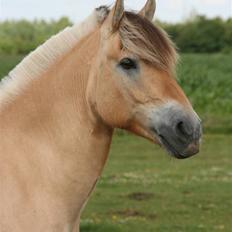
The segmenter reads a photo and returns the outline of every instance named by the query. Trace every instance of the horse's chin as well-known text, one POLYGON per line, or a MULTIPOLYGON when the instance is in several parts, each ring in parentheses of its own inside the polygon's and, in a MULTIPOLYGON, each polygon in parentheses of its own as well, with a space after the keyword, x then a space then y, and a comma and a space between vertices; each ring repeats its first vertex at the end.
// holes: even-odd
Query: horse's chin
POLYGON ((168 154, 177 159, 186 159, 192 156, 197 154, 199 151, 199 143, 195 143, 189 144, 189 145, 184 151, 180 151, 174 146, 170 143, 168 139, 161 135, 158 135, 155 130, 151 130, 151 132, 153 135, 153 136, 155 143, 158 143, 163 149, 167 151, 168 154))
POLYGON ((159 139, 154 136, 154 134, 152 134, 150 130, 143 127, 139 125, 135 125, 125 128, 125 130, 129 131, 129 132, 138 136, 146 139, 150 141, 155 144, 157 144, 161 146, 162 146, 162 145, 159 140, 159 139))
POLYGON ((151 129, 147 129, 141 126, 137 125, 136 126, 125 128, 128 131, 140 137, 142 137, 163 148, 170 156, 175 158, 178 159, 185 159, 189 157, 181 154, 177 149, 168 142, 168 140, 163 137, 158 135, 155 131, 151 129))
POLYGON ((142 137, 161 147, 171 156, 178 159, 184 159, 187 158, 183 156, 173 147, 163 138, 157 134, 154 130, 148 129, 145 128, 139 125, 135 125, 137 126, 130 127, 125 130, 127 130, 140 137, 142 137))

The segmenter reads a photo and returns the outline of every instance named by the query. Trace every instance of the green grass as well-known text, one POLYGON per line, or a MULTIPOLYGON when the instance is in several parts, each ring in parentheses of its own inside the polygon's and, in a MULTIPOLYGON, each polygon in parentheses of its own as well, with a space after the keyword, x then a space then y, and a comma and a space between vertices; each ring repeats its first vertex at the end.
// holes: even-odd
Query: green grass
POLYGON ((232 193, 232 173, 231 169, 232 165, 231 153, 232 147, 232 135, 206 135, 203 140, 202 151, 199 155, 184 161, 175 160, 167 155, 158 147, 142 139, 127 135, 115 137, 113 143, 109 161, 93 195, 84 212, 82 219, 82 232, 106 232, 110 231, 115 232, 138 232, 142 231, 171 232, 201 232, 226 231, 230 232, 232 227, 232 203, 231 199, 232 193))
POLYGON ((182 60, 179 66, 178 73, 178 78, 181 85, 193 104, 194 107, 200 115, 203 120, 205 131, 217 133, 232 133, 232 122, 231 118, 232 114, 232 67, 231 63, 232 59, 232 54, 186 54, 182 56, 182 60))
MULTIPOLYGON (((232 122, 231 118, 232 112, 232 64, 231 66, 232 59, 232 55, 226 54, 185 54, 180 57, 182 57, 181 62, 178 68, 178 79, 181 86, 184 90, 203 120, 204 130, 211 133, 232 133, 232 122)), ((22 58, 22 56, 0 56, 0 79, 6 75, 22 58)))

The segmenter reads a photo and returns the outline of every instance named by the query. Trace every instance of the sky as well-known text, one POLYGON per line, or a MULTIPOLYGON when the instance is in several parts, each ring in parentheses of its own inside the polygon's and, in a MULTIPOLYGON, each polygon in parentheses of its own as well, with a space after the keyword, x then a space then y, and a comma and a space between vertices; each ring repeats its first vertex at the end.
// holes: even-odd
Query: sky
MULTIPOLYGON (((114 0, 0 0, 0 20, 11 19, 22 19, 20 18, 29 19, 57 19, 63 16, 67 16, 74 22, 79 22, 89 15, 94 8, 101 5, 114 3, 114 0)), ((157 0, 157 10, 156 17, 161 20, 168 22, 177 22, 186 19, 191 12, 195 12, 206 15, 209 17, 219 16, 223 18, 232 17, 232 0, 157 0)), ((125 0, 126 9, 140 10, 147 0, 125 0)))

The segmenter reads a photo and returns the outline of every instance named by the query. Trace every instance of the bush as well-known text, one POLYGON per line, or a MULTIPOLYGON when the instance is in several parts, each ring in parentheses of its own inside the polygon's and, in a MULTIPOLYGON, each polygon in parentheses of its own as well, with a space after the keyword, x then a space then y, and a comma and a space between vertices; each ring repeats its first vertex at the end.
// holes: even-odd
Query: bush
MULTIPOLYGON (((229 53, 232 49, 232 19, 225 21, 219 18, 208 19, 204 16, 196 16, 195 18, 182 23, 174 24, 169 24, 160 22, 156 22, 162 26, 170 35, 181 52, 196 53, 207 53, 222 52, 229 53)), ((70 20, 64 17, 57 21, 51 21, 47 22, 43 20, 37 20, 30 22, 25 20, 0 22, 0 54, 10 54, 14 55, 19 54, 27 54, 50 37, 71 24, 70 20)))
POLYGON ((13 55, 18 54, 26 54, 33 50, 50 37, 54 34, 58 33, 59 31, 68 26, 72 24, 69 19, 64 17, 57 21, 53 21, 47 22, 43 20, 30 22, 25 20, 15 21, 7 21, 0 23, 0 54, 9 54, 13 55))
POLYGON ((232 19, 228 20, 229 21, 224 21, 220 18, 208 19, 204 16, 196 16, 193 20, 187 21, 183 23, 175 24, 166 24, 160 23, 169 34, 174 41, 181 52, 190 53, 209 53, 222 52, 226 47, 226 51, 232 47, 232 19))

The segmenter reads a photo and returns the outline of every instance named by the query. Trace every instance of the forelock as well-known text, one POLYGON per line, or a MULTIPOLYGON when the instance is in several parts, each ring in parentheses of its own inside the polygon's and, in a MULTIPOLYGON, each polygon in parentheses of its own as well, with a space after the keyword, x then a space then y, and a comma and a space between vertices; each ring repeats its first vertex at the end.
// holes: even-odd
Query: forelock
POLYGON ((178 57, 175 47, 173 43, 168 36, 167 33, 157 26, 156 26, 146 19, 142 17, 137 14, 129 12, 125 12, 125 13, 120 25, 119 32, 123 48, 134 54, 145 62, 149 63, 163 70, 168 71, 173 71, 176 65, 178 57))

